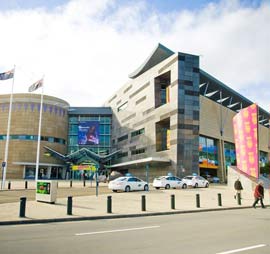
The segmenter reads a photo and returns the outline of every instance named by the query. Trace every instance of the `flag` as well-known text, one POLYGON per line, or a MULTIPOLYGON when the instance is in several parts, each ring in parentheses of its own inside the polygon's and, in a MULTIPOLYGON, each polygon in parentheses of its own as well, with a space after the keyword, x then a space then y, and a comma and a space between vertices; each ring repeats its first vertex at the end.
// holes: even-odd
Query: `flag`
POLYGON ((14 69, 11 70, 3 73, 0 73, 0 80, 5 80, 13 78, 14 74, 14 69))
POLYGON ((252 105, 243 109, 237 114, 233 118, 234 136, 235 142, 236 156, 237 166, 240 170, 248 175, 253 177, 258 178, 259 174, 258 143, 258 108, 257 104, 252 104, 252 105))
POLYGON ((37 81, 29 87, 28 92, 32 92, 36 90, 41 87, 42 87, 43 83, 43 79, 41 79, 37 81))

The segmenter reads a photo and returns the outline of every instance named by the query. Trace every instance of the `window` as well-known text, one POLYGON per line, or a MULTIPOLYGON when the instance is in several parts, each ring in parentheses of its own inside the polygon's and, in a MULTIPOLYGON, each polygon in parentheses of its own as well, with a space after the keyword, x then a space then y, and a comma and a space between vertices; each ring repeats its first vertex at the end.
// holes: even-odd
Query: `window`
POLYGON ((123 152, 121 153, 120 153, 116 156, 119 158, 127 157, 128 156, 128 152, 123 152))
POLYGON ((167 150, 171 149, 170 148, 170 119, 168 118, 156 123, 156 150, 157 152, 167 150))
POLYGON ((125 135, 120 137, 116 140, 119 142, 123 141, 128 139, 128 134, 125 135))
POLYGON ((145 133, 145 129, 144 128, 131 132, 131 137, 134 137, 145 133))
POLYGON ((118 113, 119 112, 127 108, 128 104, 128 102, 126 102, 124 103, 117 108, 118 113))
POLYGON ((216 140, 200 136, 199 139, 199 167, 202 168, 218 169, 218 160, 217 149, 216 140))
POLYGON ((146 149, 144 148, 140 148, 140 149, 133 150, 132 149, 131 154, 134 155, 145 153, 146 149))
POLYGON ((155 78, 155 106, 156 108, 161 106, 170 102, 170 82, 171 84, 170 72, 165 73, 155 78))

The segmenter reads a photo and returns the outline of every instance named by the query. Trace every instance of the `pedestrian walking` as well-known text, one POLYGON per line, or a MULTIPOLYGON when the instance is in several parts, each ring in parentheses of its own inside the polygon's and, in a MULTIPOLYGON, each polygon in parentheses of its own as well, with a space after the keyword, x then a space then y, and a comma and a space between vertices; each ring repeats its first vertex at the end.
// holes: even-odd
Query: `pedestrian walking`
POLYGON ((236 194, 234 196, 235 200, 236 199, 238 192, 240 195, 240 199, 241 197, 241 192, 243 189, 242 184, 239 178, 235 181, 234 185, 235 191, 236 189, 236 194))
POLYGON ((265 208, 265 206, 263 202, 264 194, 264 190, 263 183, 261 180, 256 186, 254 192, 254 196, 255 200, 252 206, 254 207, 252 208, 256 208, 256 204, 260 201, 262 209, 263 208, 265 208))

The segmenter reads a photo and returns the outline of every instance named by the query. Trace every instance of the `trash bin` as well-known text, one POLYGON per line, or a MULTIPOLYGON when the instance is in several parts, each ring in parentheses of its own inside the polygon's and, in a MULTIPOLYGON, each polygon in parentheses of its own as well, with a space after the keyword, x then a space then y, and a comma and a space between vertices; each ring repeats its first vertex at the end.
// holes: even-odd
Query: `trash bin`
POLYGON ((36 201, 46 202, 51 203, 55 203, 57 196, 57 181, 47 180, 38 180, 36 183, 36 201))

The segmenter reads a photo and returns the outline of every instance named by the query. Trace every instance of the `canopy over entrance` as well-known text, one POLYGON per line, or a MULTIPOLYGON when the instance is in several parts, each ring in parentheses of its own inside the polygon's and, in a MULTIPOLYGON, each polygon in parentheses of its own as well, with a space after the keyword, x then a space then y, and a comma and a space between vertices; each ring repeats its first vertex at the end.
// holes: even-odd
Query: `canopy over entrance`
POLYGON ((62 154, 46 146, 43 147, 53 156, 67 163, 71 163, 77 165, 84 163, 90 162, 97 164, 98 167, 101 168, 115 156, 121 150, 113 152, 107 155, 100 155, 86 148, 82 148, 79 150, 75 152, 71 153, 67 155, 62 154))

